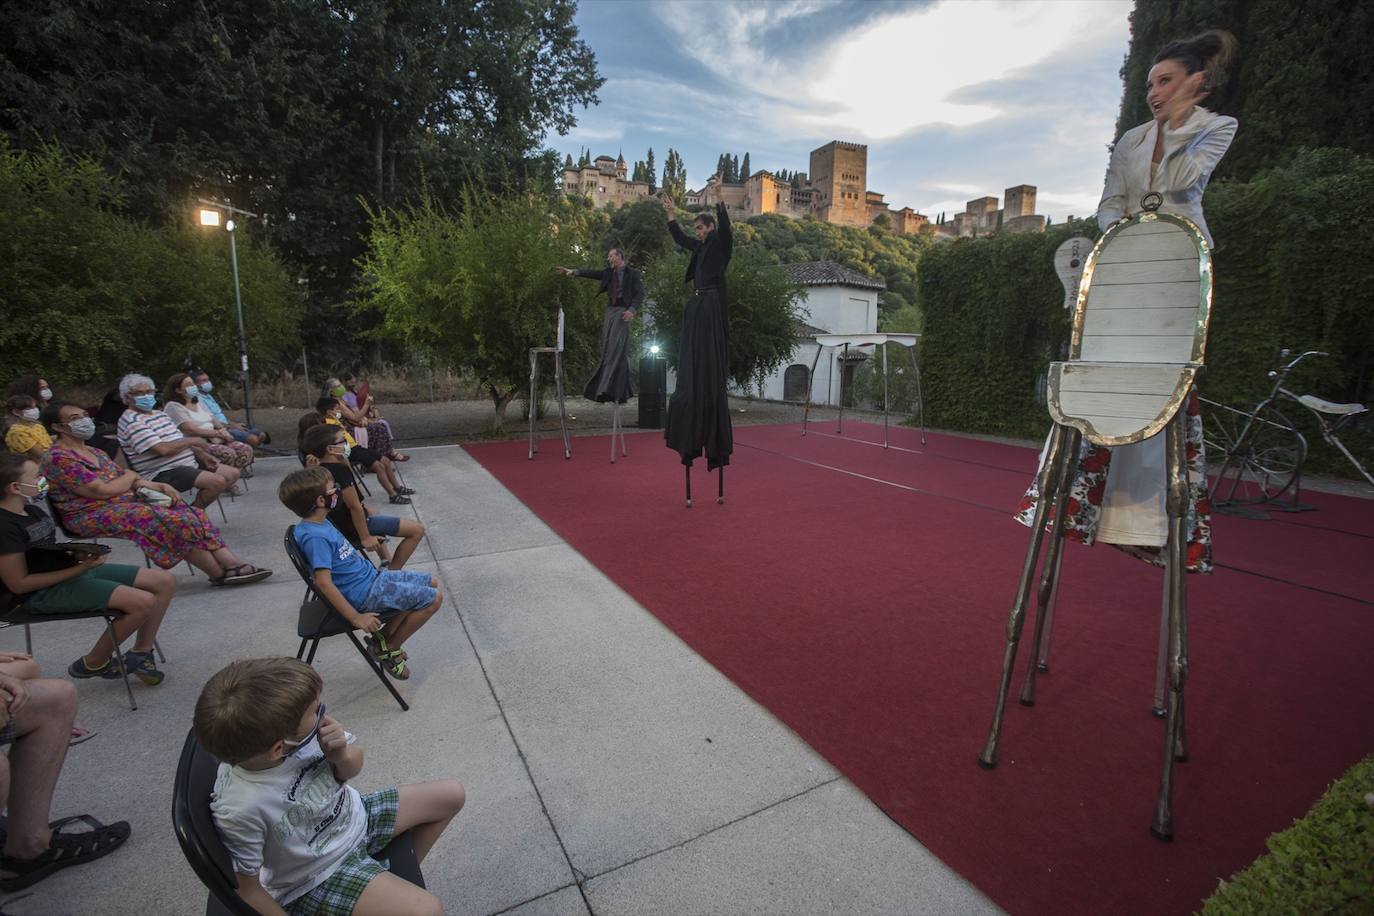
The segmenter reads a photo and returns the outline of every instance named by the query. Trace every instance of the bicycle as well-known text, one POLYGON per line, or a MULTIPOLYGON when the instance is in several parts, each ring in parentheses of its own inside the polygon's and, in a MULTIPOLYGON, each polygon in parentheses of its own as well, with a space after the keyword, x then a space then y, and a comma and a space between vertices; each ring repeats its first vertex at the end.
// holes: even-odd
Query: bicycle
MULTIPOLYGON (((1202 397, 1201 401, 1211 409, 1204 415, 1204 444, 1211 459, 1220 459, 1221 467, 1210 493, 1214 506, 1221 508, 1235 505, 1272 503, 1291 490, 1291 503, 1273 508, 1299 512, 1311 508, 1298 503, 1302 465, 1309 451, 1306 439, 1275 405, 1283 398, 1302 406, 1314 417, 1323 439, 1340 451, 1372 486, 1374 477, 1341 442, 1337 433, 1352 426, 1369 408, 1357 403, 1338 404, 1310 395, 1298 395, 1283 387, 1286 378, 1304 358, 1330 356, 1324 351, 1308 351, 1266 374, 1274 383, 1268 395, 1247 412, 1202 397)), ((1285 348, 1278 353, 1281 361, 1288 360, 1292 350, 1285 348)))

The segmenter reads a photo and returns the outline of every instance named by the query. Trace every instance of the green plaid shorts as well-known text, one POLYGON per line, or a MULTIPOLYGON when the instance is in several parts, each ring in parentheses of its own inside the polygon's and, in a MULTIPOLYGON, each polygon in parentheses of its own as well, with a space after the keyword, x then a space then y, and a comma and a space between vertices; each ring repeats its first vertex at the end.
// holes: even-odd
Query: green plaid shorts
POLYGON ((361 796, 367 816, 367 831, 358 847, 348 854, 329 878, 285 907, 290 916, 349 916, 366 887, 378 875, 388 871, 387 864, 372 857, 384 849, 393 839, 399 802, 399 792, 395 787, 361 796))

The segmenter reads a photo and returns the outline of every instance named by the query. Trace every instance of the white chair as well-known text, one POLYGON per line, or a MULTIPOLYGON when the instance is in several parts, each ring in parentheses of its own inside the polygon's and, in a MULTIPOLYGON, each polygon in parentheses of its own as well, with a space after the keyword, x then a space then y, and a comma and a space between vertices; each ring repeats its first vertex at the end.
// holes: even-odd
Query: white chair
POLYGON ((530 387, 528 404, 529 414, 529 449, 527 457, 531 461, 539 449, 536 428, 538 405, 539 357, 542 354, 552 354, 554 359, 556 395, 558 400, 560 419, 560 426, 566 460, 571 458, 570 439, 567 422, 564 389, 564 379, 561 358, 564 347, 565 321, 564 312, 561 307, 558 312, 558 319, 556 345, 552 347, 538 347, 529 349, 530 373, 530 387))
POLYGON ((1030 542, 1008 624, 1002 674, 991 729, 978 762, 987 770, 995 766, 1006 701, 1023 624, 1052 506, 1048 550, 1040 575, 1034 647, 1020 700, 1023 705, 1034 704, 1034 684, 1048 605, 1055 588, 1064 534, 1063 519, 1081 440, 1108 447, 1137 443, 1163 433, 1165 438, 1168 531, 1166 548, 1167 672, 1166 749, 1151 831, 1160 840, 1172 838, 1172 780, 1174 759, 1185 759, 1183 690, 1187 677, 1186 602, 1186 519, 1188 496, 1184 404, 1203 364, 1212 292, 1212 263, 1207 243, 1195 224, 1185 218, 1156 212, 1158 194, 1144 200, 1145 211, 1113 225, 1097 243, 1086 265, 1078 297, 1068 360, 1051 363, 1048 379, 1048 408, 1055 425, 1041 470, 1030 542))

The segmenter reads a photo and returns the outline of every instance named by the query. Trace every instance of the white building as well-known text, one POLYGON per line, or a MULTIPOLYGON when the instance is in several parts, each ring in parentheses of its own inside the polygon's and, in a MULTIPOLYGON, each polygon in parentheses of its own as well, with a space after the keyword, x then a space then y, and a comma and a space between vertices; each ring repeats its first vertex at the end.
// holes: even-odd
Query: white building
POLYGON ((853 374, 858 364, 871 356, 871 350, 852 350, 846 362, 841 348, 828 348, 817 365, 814 378, 810 377, 812 364, 817 352, 816 335, 823 333, 872 333, 877 331, 878 294, 886 288, 885 281, 856 272, 830 260, 783 265, 788 277, 806 286, 806 297, 800 305, 803 315, 797 329, 797 345, 786 365, 764 379, 763 384, 748 393, 770 400, 804 402, 809 383, 812 404, 839 405, 841 378, 847 391, 852 390, 853 374))

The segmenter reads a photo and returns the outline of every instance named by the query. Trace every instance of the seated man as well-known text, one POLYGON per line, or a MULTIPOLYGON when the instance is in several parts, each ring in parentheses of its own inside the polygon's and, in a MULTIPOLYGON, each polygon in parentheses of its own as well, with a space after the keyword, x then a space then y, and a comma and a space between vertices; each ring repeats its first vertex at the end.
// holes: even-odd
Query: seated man
POLYGON ((37 669, 27 657, 5 652, 0 672, 0 745, 12 745, 8 755, 0 754, 0 800, 7 804, 9 817, 0 864, 0 892, 8 894, 27 888, 61 869, 98 859, 121 846, 130 835, 130 825, 123 820, 106 826, 85 817, 69 817, 49 825, 51 798, 72 736, 78 694, 70 681, 37 678, 37 669), (95 829, 66 832, 65 826, 81 820, 95 829))
POLYGON ((402 645, 438 611, 443 599, 436 580, 428 573, 406 570, 377 570, 328 520, 328 515, 339 503, 339 488, 326 468, 315 467, 292 472, 280 484, 277 495, 283 504, 301 518, 294 531, 294 539, 314 575, 315 589, 351 626, 370 634, 367 639, 372 655, 391 676, 401 681, 411 677, 402 645))
POLYGON ((224 426, 234 440, 256 447, 270 443, 270 435, 264 431, 255 427, 248 427, 241 423, 230 420, 212 395, 214 385, 207 372, 202 369, 195 369, 191 375, 199 391, 200 403, 204 405, 218 422, 224 426))
POLYGON ((117 424, 117 437, 134 471, 144 478, 170 485, 180 492, 197 489, 194 505, 203 508, 208 507, 225 491, 238 495, 233 488, 240 476, 239 470, 217 461, 207 450, 205 439, 184 436, 173 420, 156 407, 156 390, 151 378, 137 374, 128 374, 119 381, 119 393, 126 407, 117 424))

